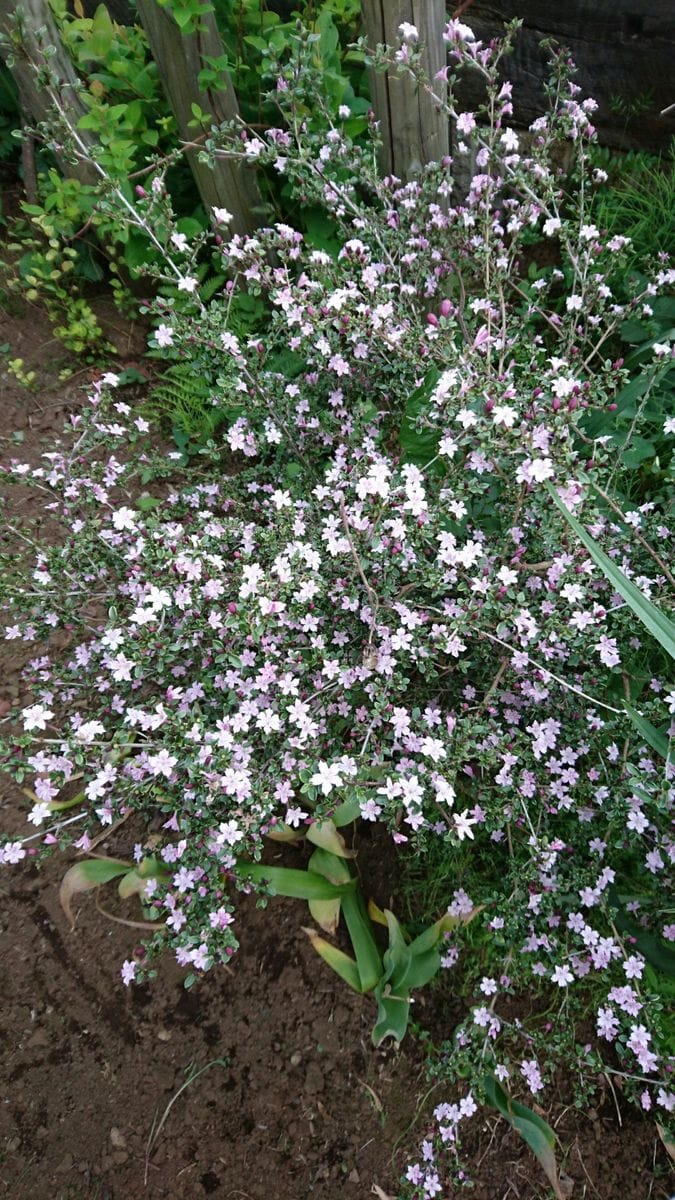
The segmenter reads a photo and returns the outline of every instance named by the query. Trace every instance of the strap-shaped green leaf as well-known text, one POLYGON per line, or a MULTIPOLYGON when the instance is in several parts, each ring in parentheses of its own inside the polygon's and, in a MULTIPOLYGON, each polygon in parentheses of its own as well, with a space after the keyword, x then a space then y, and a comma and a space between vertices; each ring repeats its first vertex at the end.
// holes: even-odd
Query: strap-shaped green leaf
POLYGON ((266 884, 271 894, 306 900, 326 900, 342 897, 355 889, 355 880, 343 885, 336 885, 322 876, 313 872, 290 868, 269 866, 262 864, 239 864, 235 872, 242 881, 249 880, 257 884, 266 884))
POLYGON ((625 601, 648 631, 660 642, 671 658, 675 658, 675 625, 660 609, 644 596, 631 580, 625 575, 599 546, 567 508, 559 496, 555 488, 549 481, 545 481, 545 486, 567 523, 586 548, 596 564, 603 572, 616 591, 625 601))
POLYGON ((493 1107, 498 1110, 501 1114, 524 1139, 537 1158, 546 1174, 558 1200, 564 1200, 560 1185, 555 1154, 556 1136, 553 1130, 540 1116, 524 1105, 510 1097, 494 1076, 484 1076, 483 1083, 487 1101, 493 1107))
POLYGON ((402 1041, 406 1033, 409 1017, 410 1001, 408 995, 385 994, 387 985, 382 982, 375 991, 378 1007, 378 1013, 377 1020, 372 1033, 372 1039, 375 1046, 379 1046, 387 1037, 392 1037, 398 1044, 402 1041))
POLYGON ((315 930, 306 927, 304 931, 310 939, 314 948, 321 957, 338 975, 345 982, 357 992, 361 993, 364 991, 357 964, 352 958, 317 934, 315 930))
POLYGON ((342 898, 342 910, 356 958, 363 992, 373 991, 382 975, 383 969, 381 957, 373 935, 372 925, 369 918, 360 892, 356 889, 342 898))
POLYGON ((344 839, 337 829, 332 819, 326 819, 317 822, 307 827, 306 834, 307 840, 337 856, 344 858, 354 858, 354 852, 348 849, 345 844, 344 839))
POLYGON ((646 743, 664 759, 668 759, 669 749, 669 739, 649 721, 632 707, 628 702, 624 701, 624 707, 632 722, 646 743))
POLYGON ((75 894, 93 889, 121 875, 125 875, 133 868, 133 864, 125 861, 108 858, 86 860, 76 864, 68 870, 62 880, 59 892, 59 899, 63 910, 73 927, 75 920, 71 905, 71 899, 75 894))

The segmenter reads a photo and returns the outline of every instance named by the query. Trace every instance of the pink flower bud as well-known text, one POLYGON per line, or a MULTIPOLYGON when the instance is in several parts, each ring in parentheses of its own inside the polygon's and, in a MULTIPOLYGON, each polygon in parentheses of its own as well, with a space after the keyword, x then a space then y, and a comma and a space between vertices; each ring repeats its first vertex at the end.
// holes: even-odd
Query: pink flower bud
POLYGON ((439 307, 439 311, 441 316, 447 318, 450 314, 452 310, 451 302, 447 299, 443 299, 439 307))
POLYGON ((560 410, 561 404, 559 397, 554 397, 552 404, 553 411, 556 412, 560 410))
POLYGON ((147 194, 144 188, 140 185, 136 185, 135 189, 135 193, 137 197, 142 198, 146 198, 147 194))
POLYGON ((426 320, 428 324, 434 327, 438 327, 438 320, 435 314, 431 312, 426 314, 426 320))

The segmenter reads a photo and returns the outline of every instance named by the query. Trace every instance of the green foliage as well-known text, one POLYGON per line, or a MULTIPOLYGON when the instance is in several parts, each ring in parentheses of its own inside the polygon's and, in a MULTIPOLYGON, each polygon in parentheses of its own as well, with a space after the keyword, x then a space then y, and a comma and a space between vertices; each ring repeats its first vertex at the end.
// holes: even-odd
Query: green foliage
POLYGON ((178 362, 167 369, 151 389, 147 404, 148 408, 169 425, 178 445, 183 449, 188 446, 197 447, 203 444, 214 434, 227 415, 213 404, 213 387, 205 377, 194 370, 192 365, 178 362))
MULTIPOLYGON (((342 913, 354 953, 353 958, 310 928, 305 930, 315 950, 323 960, 342 980, 359 993, 372 993, 377 1003, 377 1014, 372 1037, 376 1046, 389 1037, 401 1042, 408 1028, 412 992, 430 982, 440 969, 441 960, 438 948, 446 935, 460 923, 460 919, 446 914, 413 939, 389 909, 381 910, 371 901, 367 907, 344 857, 320 847, 313 853, 307 870, 242 863, 237 868, 237 876, 266 888, 268 894, 307 900, 313 916, 328 932, 334 932, 342 913), (374 923, 387 928, 388 944, 384 951, 379 950, 374 934, 374 923)), ((473 911, 461 919, 462 924, 474 917, 473 911)), ((300 838, 289 830, 292 841, 300 838)), ((322 825, 330 826, 334 823, 327 819, 322 825)))
POLYGON ((622 158, 594 150, 594 158, 609 175, 607 183, 596 191, 592 201, 591 214, 596 224, 610 233, 629 237, 631 241, 630 255, 632 261, 643 261, 663 253, 672 256, 675 252, 675 224, 672 219, 675 208, 675 144, 661 157, 642 153, 629 155, 622 158))
POLYGON ((554 487, 546 480, 545 485, 553 502, 579 540, 585 547, 593 560, 641 623, 662 646, 671 659, 675 661, 675 625, 665 613, 650 601, 606 554, 564 504, 554 487))

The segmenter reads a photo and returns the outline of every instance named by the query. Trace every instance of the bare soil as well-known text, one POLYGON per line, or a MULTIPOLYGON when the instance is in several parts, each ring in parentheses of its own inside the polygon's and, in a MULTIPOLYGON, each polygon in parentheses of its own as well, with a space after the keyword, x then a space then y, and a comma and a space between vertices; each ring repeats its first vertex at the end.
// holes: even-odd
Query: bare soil
MULTIPOLYGON (((445 1096, 442 1087, 429 1092, 422 1045, 410 1036, 399 1050, 374 1050, 370 1042, 371 1000, 355 996, 318 961, 301 930, 307 914, 300 903, 278 900, 264 912, 245 902, 239 915, 241 950, 229 968, 214 971, 190 992, 182 987, 182 973, 167 959, 153 984, 126 990, 119 981, 119 965, 139 935, 101 915, 90 896, 81 899, 76 927, 71 931, 56 897, 65 862, 52 860, 41 871, 27 865, 4 869, 0 879, 0 943, 3 1061, 0 1077, 0 1195, 16 1200, 259 1200, 345 1200, 397 1193, 397 1181, 426 1131, 432 1108, 445 1096)), ((559 1134, 571 1200, 669 1200, 668 1160, 652 1123, 625 1109, 620 1095, 606 1090, 598 1108, 582 1114, 569 1106, 569 1089, 562 1080, 558 1101, 546 1115, 559 1134)), ((82 376, 64 385, 57 380, 58 354, 44 319, 7 317, 0 310, 0 342, 40 372, 40 390, 31 394, 11 380, 0 355, 0 458, 36 462, 81 401, 82 376)), ((465 1147, 473 1169, 475 1200, 542 1200, 551 1195, 537 1163, 507 1124, 482 1113, 468 1126, 465 1147)), ((376 836, 361 847, 360 864, 368 890, 387 903, 393 875, 389 849, 376 836)), ((449 1036, 463 1008, 445 987, 420 998, 415 1015, 422 1025, 428 1018, 438 1039, 449 1036)), ((36 649, 0 642, 0 716, 24 692, 18 671, 36 649)), ((0 823, 4 829, 21 827, 26 804, 19 788, 0 775, 0 823)), ((34 503, 23 490, 13 489, 4 499, 4 514, 20 520, 34 503)), ((125 365, 142 351, 134 332, 123 331, 119 348, 125 365)))

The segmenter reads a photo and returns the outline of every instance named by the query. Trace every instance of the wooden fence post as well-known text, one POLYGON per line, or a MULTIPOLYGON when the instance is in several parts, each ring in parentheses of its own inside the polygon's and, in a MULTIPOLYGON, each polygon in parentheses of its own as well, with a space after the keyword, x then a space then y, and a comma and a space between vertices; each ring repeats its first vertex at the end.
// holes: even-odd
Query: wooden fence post
MULTIPOLYGON (((221 89, 205 92, 199 90, 198 77, 208 58, 220 58, 225 52, 212 12, 202 17, 200 31, 192 33, 183 33, 169 12, 154 0, 137 0, 137 9, 166 95, 176 120, 181 138, 186 141, 194 140, 195 133, 188 125, 193 119, 192 104, 197 104, 202 111, 211 114, 213 124, 219 124, 233 119, 239 112, 237 100, 231 80, 227 76, 221 89)), ((252 210, 261 203, 254 170, 238 161, 218 158, 213 166, 199 162, 199 151, 187 150, 188 159, 204 205, 208 211, 215 206, 227 208, 232 214, 231 232, 242 234, 251 233, 260 222, 252 210)))
MULTIPOLYGON (((0 0, 0 53, 8 63, 17 86, 22 115, 35 125, 52 125, 54 120, 54 100, 58 101, 62 114, 74 129, 86 110, 79 97, 80 81, 61 39, 47 0, 22 0, 18 5, 12 0, 0 0), (45 58, 45 50, 50 51, 50 58, 45 58), (47 75, 51 81, 46 85, 47 75)), ((98 177, 92 163, 82 159, 72 160, 55 145, 54 153, 60 169, 65 176, 77 179, 84 184, 90 184, 98 177)), ((85 149, 92 143, 91 135, 86 131, 78 131, 79 141, 85 149)), ((30 189, 31 183, 28 177, 25 186, 30 189)))
MULTIPOLYGON (((382 139, 381 168, 384 174, 393 174, 405 180, 412 178, 427 163, 440 160, 449 153, 449 120, 435 106, 427 93, 417 88, 413 80, 393 71, 383 73, 371 71, 371 93, 382 139)), ((414 25, 418 30, 424 68, 438 95, 443 96, 446 90, 443 82, 435 79, 435 74, 446 66, 447 54, 442 34, 447 21, 445 0, 361 0, 366 35, 371 49, 382 42, 391 45, 400 43, 399 25, 404 22, 414 25)))

